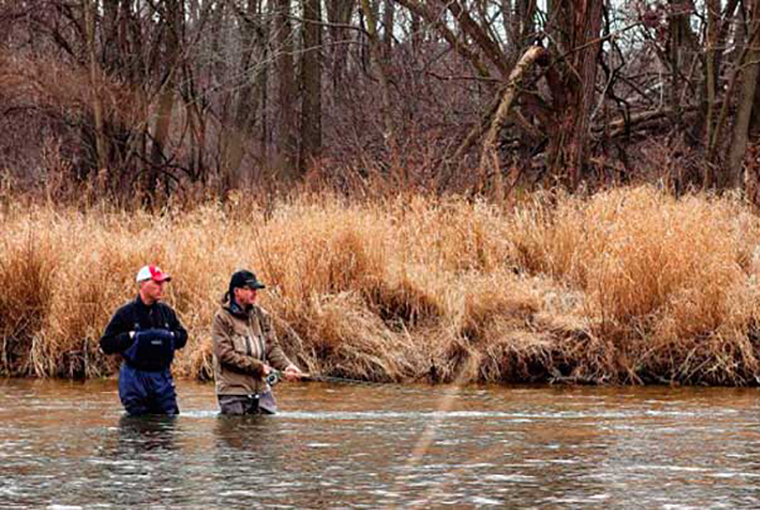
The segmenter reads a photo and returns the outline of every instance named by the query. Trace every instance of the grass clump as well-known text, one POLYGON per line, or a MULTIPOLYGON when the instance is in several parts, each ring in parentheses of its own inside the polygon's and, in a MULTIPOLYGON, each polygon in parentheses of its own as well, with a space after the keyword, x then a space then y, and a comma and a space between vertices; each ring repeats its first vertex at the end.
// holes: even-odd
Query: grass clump
POLYGON ((492 382, 561 381, 603 383, 757 384, 758 374, 760 223, 738 198, 690 195, 677 199, 651 186, 611 190, 584 198, 559 195, 537 195, 516 209, 504 210, 485 203, 417 195, 358 203, 325 194, 286 200, 262 208, 235 202, 208 202, 193 209, 127 213, 101 205, 82 210, 29 203, 2 209, 0 253, 0 369, 4 375, 96 377, 113 373, 119 361, 98 351, 98 338, 114 310, 136 294, 134 272, 143 264, 155 262, 175 276, 166 295, 190 333, 190 340, 175 362, 176 375, 204 379, 211 376, 210 324, 231 273, 242 266, 253 269, 268 286, 261 303, 272 313, 285 350, 309 371, 376 381, 471 381, 492 382))

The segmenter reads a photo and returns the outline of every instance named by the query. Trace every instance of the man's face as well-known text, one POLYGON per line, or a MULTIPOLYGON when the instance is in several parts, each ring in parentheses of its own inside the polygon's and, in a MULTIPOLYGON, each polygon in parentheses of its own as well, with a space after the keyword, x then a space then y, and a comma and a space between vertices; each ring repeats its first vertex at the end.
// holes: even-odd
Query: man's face
POLYGON ((249 306, 255 304, 257 297, 257 290, 250 287, 246 286, 244 287, 236 288, 235 291, 236 300, 242 307, 249 306))
POLYGON ((151 279, 142 282, 140 289, 144 301, 152 303, 159 301, 163 298, 164 287, 166 283, 165 281, 158 282, 151 279))

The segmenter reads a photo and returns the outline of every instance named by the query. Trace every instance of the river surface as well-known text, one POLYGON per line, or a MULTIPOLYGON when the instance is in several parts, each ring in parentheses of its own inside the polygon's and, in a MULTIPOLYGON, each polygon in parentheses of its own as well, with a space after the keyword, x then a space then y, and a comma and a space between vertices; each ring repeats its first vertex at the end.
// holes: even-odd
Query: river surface
POLYGON ((177 386, 182 414, 174 419, 124 417, 113 380, 85 382, 2 380, 0 384, 0 508, 240 508, 661 508, 760 508, 760 390, 712 388, 481 387, 449 388, 438 386, 351 385, 312 383, 281 383, 276 389, 280 413, 269 417, 220 418, 212 385, 180 381, 177 386))

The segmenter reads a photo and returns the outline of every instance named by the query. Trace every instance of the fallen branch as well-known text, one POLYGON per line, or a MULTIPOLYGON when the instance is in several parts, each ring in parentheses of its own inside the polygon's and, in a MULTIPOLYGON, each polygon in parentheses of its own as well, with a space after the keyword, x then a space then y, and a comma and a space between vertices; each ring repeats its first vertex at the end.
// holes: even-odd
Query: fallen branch
MULTIPOLYGON (((642 112, 630 115, 628 118, 622 117, 606 123, 602 123, 592 126, 592 134, 599 136, 606 134, 607 137, 614 138, 625 134, 626 132, 631 133, 637 128, 646 129, 651 127, 653 121, 663 120, 668 121, 673 113, 672 109, 665 108, 655 110, 642 112)), ((681 107, 680 112, 685 113, 698 111, 696 107, 681 107)))
POLYGON ((494 116, 484 141, 480 164, 481 175, 490 166, 494 175, 498 176, 499 174, 498 136, 510 115, 513 104, 521 88, 524 75, 536 61, 540 65, 548 65, 550 60, 547 50, 536 45, 527 50, 520 59, 510 74, 507 85, 498 108, 494 116))

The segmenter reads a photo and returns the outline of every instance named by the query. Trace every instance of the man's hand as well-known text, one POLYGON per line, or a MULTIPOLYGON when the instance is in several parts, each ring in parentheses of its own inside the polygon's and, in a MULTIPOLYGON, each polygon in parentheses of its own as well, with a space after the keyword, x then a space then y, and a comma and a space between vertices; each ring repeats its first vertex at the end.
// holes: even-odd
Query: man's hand
POLYGON ((289 364, 284 370, 283 374, 286 380, 291 381, 299 380, 303 375, 303 374, 297 366, 293 364, 289 364))

